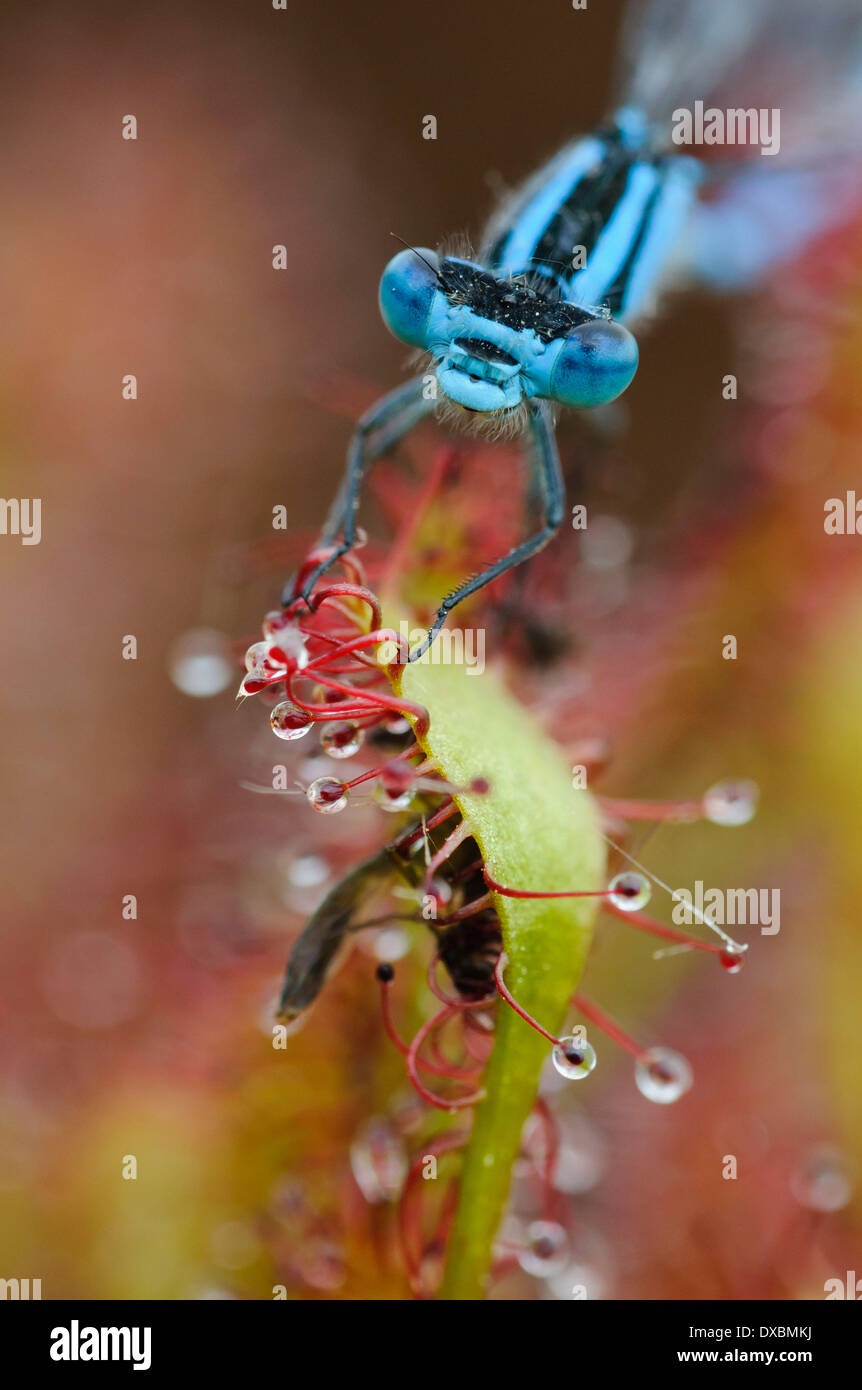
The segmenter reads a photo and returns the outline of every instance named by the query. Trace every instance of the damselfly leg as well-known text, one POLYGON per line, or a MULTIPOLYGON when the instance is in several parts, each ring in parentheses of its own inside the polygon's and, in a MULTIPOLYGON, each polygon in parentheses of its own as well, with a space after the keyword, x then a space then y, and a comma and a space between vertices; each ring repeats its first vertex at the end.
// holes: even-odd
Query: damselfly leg
POLYGON ((417 660, 427 651, 449 614, 459 603, 511 569, 534 555, 545 546, 558 530, 564 515, 565 493, 550 408, 541 402, 530 402, 528 408, 531 474, 541 501, 544 518, 541 530, 458 587, 445 597, 425 638, 410 654, 409 661, 417 660))
MULTIPOLYGON (((385 397, 360 419, 349 448, 345 475, 318 544, 334 548, 308 575, 298 596, 291 580, 282 594, 282 603, 287 606, 300 597, 309 605, 314 586, 320 577, 356 543, 356 518, 368 464, 391 447, 435 406, 433 400, 424 399, 424 378, 415 378, 385 397)), ((564 488, 550 407, 536 400, 527 406, 531 494, 540 504, 544 522, 538 532, 448 594, 440 604, 426 638, 410 653, 409 660, 416 660, 426 652, 449 615, 460 602, 539 551, 550 540, 560 526, 564 512, 564 488)))
POLYGON ((300 597, 308 604, 313 589, 319 578, 356 543, 356 517, 367 466, 394 445, 434 408, 434 399, 425 399, 423 391, 424 377, 412 379, 385 396, 360 418, 349 447, 345 474, 321 535, 319 546, 333 545, 332 551, 307 577, 298 596, 294 591, 293 580, 289 581, 282 594, 282 605, 287 606, 300 597))

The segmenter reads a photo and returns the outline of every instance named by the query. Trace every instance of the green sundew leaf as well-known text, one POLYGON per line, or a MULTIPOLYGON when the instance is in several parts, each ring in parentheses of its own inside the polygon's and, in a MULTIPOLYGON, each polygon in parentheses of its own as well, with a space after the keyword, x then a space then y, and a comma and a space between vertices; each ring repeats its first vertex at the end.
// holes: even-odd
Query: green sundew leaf
MULTIPOLYGON (((605 879, 605 850, 594 802, 586 790, 575 790, 562 753, 490 670, 476 675, 466 665, 412 663, 401 672, 399 693, 429 709, 430 729, 421 742, 448 782, 461 787, 482 776, 491 784, 488 794, 459 793, 455 799, 472 826, 490 876, 509 887, 554 891, 602 889, 605 879)), ((540 1071, 549 1054, 549 1044, 508 1007, 499 1006, 494 1046, 484 1076, 485 1099, 477 1106, 472 1134, 463 1161, 459 1200, 441 1297, 449 1299, 482 1299, 486 1289, 495 1239, 504 1210, 524 1124, 535 1102, 540 1071)), ((561 1031, 589 949, 597 899, 520 900, 494 895, 509 963, 505 980, 519 1003, 553 1034, 561 1031)), ((430 654, 440 660, 441 644, 439 637, 430 654)))

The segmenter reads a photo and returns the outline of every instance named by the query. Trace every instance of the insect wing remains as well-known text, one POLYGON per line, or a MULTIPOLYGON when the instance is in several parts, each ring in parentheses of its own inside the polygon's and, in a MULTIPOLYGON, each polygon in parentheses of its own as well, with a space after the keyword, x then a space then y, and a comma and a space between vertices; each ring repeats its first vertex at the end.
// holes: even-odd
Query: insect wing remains
POLYGON ((277 1015, 281 1022, 290 1023, 306 1010, 316 999, 326 981, 342 964, 350 948, 350 934, 360 926, 367 915, 369 901, 376 895, 395 885, 399 879, 409 878, 409 865, 401 863, 388 847, 364 860, 333 887, 314 912, 292 949, 288 962, 277 1015))

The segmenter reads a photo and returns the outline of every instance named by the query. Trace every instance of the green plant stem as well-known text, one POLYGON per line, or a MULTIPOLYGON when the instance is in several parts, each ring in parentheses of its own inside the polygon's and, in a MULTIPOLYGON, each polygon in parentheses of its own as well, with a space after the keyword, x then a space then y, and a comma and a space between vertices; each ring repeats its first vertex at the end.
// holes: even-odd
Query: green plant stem
MULTIPOLYGON (((595 804, 587 791, 575 789, 561 752, 491 671, 471 675, 465 665, 412 664, 405 668, 398 683, 403 696, 427 706, 432 721, 423 745, 447 781, 462 788, 481 776, 491 785, 487 794, 459 793, 455 798, 464 817, 469 821, 491 876, 505 886, 548 891, 599 890, 604 886, 605 844, 599 832, 595 804)), ((472 1300, 484 1298, 491 1268, 494 1243, 505 1207, 523 1126, 535 1103, 540 1073, 551 1045, 501 1002, 498 1008, 494 1047, 483 1079, 485 1098, 479 1103, 462 1166, 459 1197, 441 1298, 472 1300)), ((518 900, 494 894, 508 960, 506 983, 520 1004, 551 1033, 560 1033, 588 953, 598 899, 518 900)))

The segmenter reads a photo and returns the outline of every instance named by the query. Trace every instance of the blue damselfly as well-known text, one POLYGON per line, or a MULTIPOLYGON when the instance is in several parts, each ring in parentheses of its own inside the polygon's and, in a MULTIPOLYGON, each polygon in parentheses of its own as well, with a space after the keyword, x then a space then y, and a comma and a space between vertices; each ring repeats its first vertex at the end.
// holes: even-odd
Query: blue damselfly
POLYGON ((299 593, 289 584, 284 604, 309 598, 319 576, 355 543, 357 510, 367 465, 437 407, 461 425, 501 434, 525 429, 535 491, 544 514, 539 531, 446 596, 413 659, 421 657, 455 605, 545 546, 563 521, 564 490, 555 439, 554 411, 562 405, 582 409, 609 403, 627 388, 639 363, 633 328, 649 317, 668 284, 695 280, 722 288, 746 288, 850 212, 858 193, 858 168, 852 154, 862 81, 860 9, 851 0, 646 0, 631 6, 622 37, 618 107, 601 129, 566 146, 505 203, 492 219, 475 255, 448 255, 423 247, 399 250, 383 271, 379 301, 384 322, 396 337, 425 355, 424 372, 381 399, 360 420, 350 446, 344 480, 321 536, 327 556, 305 578, 299 593), (676 140, 686 115, 721 108, 737 91, 755 106, 726 108, 729 120, 711 130, 719 144, 732 132, 757 137, 758 116, 774 113, 769 149, 694 153, 676 140), (790 148, 778 149, 778 120, 784 114, 785 145, 790 148))

